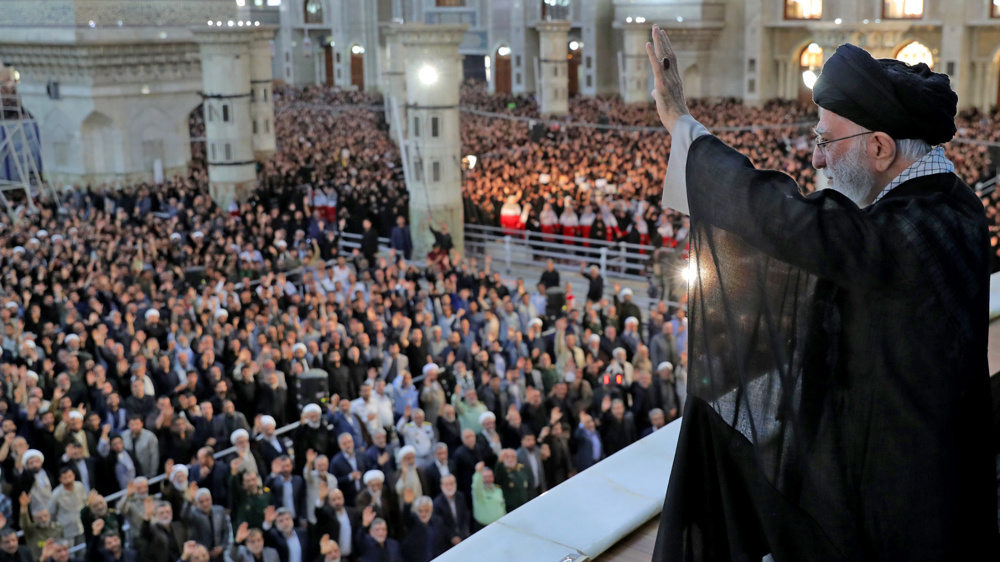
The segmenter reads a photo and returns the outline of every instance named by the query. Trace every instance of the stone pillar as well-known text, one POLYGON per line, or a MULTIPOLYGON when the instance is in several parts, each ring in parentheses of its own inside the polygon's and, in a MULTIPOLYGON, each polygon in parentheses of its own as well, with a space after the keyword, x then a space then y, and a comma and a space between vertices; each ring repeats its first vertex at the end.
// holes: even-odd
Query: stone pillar
POLYGON ((251 108, 251 67, 250 44, 254 30, 195 28, 194 36, 200 47, 202 69, 206 146, 211 197, 216 203, 225 209, 233 199, 245 200, 256 186, 256 181, 251 108))
POLYGON ((464 232, 463 201, 461 191, 461 141, 459 131, 459 88, 463 77, 462 61, 457 48, 464 38, 469 25, 434 25, 418 23, 400 25, 397 34, 405 55, 405 78, 408 135, 403 152, 406 164, 406 182, 410 197, 409 221, 414 248, 414 259, 423 259, 432 246, 433 238, 429 229, 432 214, 435 229, 439 230, 442 222, 446 223, 456 249, 464 254, 464 232))
POLYGON ((628 104, 647 103, 651 100, 649 84, 650 63, 645 46, 651 37, 651 25, 643 23, 623 23, 616 21, 613 26, 623 30, 622 68, 623 75, 620 81, 620 94, 624 102, 628 104))
POLYGON ((399 140, 399 133, 394 126, 392 118, 392 111, 397 111, 400 127, 405 138, 407 127, 407 119, 406 106, 407 102, 405 49, 399 38, 398 32, 403 24, 391 23, 381 25, 382 34, 385 38, 386 48, 385 64, 382 74, 382 88, 387 112, 385 117, 389 127, 390 136, 394 140, 399 140), (395 101, 395 108, 390 108, 390 100, 395 101))
MULTIPOLYGON (((949 73, 951 84, 959 99, 959 107, 966 107, 971 105, 968 76, 970 68, 970 41, 963 21, 959 19, 953 22, 947 22, 942 27, 942 38, 941 53, 934 70, 938 72, 949 73)), ((948 14, 948 18, 955 19, 954 15, 948 14)), ((961 18, 961 11, 953 10, 958 13, 961 18)))
POLYGON ((270 49, 270 41, 274 36, 274 29, 263 29, 255 32, 249 45, 250 51, 250 75, 251 101, 250 106, 253 133, 252 146, 255 159, 266 159, 273 155, 276 149, 273 95, 273 82, 270 49))
POLYGON ((568 114, 568 32, 571 26, 570 21, 542 21, 537 24, 537 29, 539 33, 540 53, 540 73, 541 83, 537 86, 541 89, 540 112, 543 115, 559 116, 568 114))

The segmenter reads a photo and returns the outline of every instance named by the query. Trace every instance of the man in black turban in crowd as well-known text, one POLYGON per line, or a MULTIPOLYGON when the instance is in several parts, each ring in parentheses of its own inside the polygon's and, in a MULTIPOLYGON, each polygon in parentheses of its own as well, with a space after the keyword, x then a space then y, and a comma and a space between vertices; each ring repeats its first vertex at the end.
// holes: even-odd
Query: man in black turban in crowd
POLYGON ((813 92, 820 112, 812 164, 829 178, 830 188, 804 197, 790 176, 760 169, 711 134, 688 114, 676 58, 665 33, 654 27, 648 51, 657 81, 654 95, 661 120, 673 136, 662 205, 691 214, 691 254, 696 274, 690 285, 688 399, 653 560, 760 560, 768 555, 775 561, 998 560, 997 485, 992 446, 989 377, 987 364, 989 244, 984 208, 974 192, 956 176, 940 145, 954 137, 957 99, 947 77, 924 66, 875 59, 862 49, 843 44, 826 64, 813 92))

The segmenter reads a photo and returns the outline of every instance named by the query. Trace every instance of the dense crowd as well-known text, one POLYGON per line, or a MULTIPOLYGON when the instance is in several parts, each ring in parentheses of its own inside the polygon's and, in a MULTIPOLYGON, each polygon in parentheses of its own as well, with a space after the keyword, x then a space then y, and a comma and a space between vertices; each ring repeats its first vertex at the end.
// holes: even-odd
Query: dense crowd
MULTIPOLYGON (((467 222, 497 226, 518 227, 545 233, 562 233, 586 238, 674 246, 681 242, 675 235, 683 217, 658 207, 669 154, 669 136, 663 131, 595 128, 576 124, 661 128, 653 105, 627 105, 615 98, 580 98, 572 100, 568 116, 532 135, 532 123, 508 118, 538 118, 538 107, 531 97, 489 95, 485 88, 468 85, 463 91, 463 106, 499 115, 463 114, 462 131, 463 153, 478 155, 475 167, 466 172, 463 186, 467 222)), ((760 167, 783 171, 793 177, 807 194, 816 189, 817 176, 812 164, 811 128, 816 121, 815 107, 792 102, 773 102, 751 108, 731 99, 713 102, 691 101, 691 114, 760 167)), ((986 145, 955 142, 946 145, 947 156, 954 161, 958 175, 972 185, 997 174, 986 145)), ((958 115, 959 137, 997 142, 1000 138, 995 115, 971 110, 958 115)), ((991 217, 997 225, 999 206, 994 197, 989 204, 991 217)))
POLYGON ((502 282, 487 260, 481 269, 453 254, 457 267, 422 273, 393 254, 339 253, 334 229, 325 230, 321 213, 304 212, 309 196, 300 191, 263 189, 233 212, 220 209, 187 179, 154 188, 69 191, 61 201, 63 212, 44 202, 38 214, 3 219, 0 240, 3 401, 1 461, 5 486, 1 559, 66 561, 72 544, 85 544, 88 560, 130 560, 134 550, 153 560, 359 560, 428 560, 539 494, 673 419, 681 407, 685 353, 683 312, 671 317, 664 306, 644 314, 618 286, 609 300, 597 271, 581 272, 591 286, 586 298, 558 318, 546 314, 545 288, 562 285, 551 265, 534 288, 502 282), (306 387, 318 374, 330 392, 319 397, 306 387), (295 430, 276 436, 275 429, 299 420, 295 430), (168 474, 160 486, 149 486, 150 477, 168 474), (302 269, 294 283, 282 271, 302 269), (214 453, 231 447, 237 450, 218 459, 214 453), (305 232, 326 232, 307 243, 305 232), (111 506, 106 496, 123 495, 111 506), (20 547, 14 529, 24 531, 20 547))
MULTIPOLYGON (((686 317, 664 303, 642 311, 625 290, 589 269, 568 277, 549 264, 540 279, 504 281, 488 260, 479 263, 455 252, 443 231, 431 269, 416 268, 398 251, 379 251, 377 236, 405 236, 406 193, 398 154, 376 109, 343 106, 380 104, 377 95, 317 89, 276 91, 277 155, 260 166, 260 187, 248 201, 222 210, 208 196, 204 158, 196 153, 190 174, 157 186, 78 186, 60 193, 58 202, 41 196, 38 212, 0 216, 0 483, 0 562, 88 560, 285 562, 353 560, 428 561, 527 501, 674 419, 683 408, 686 383, 686 317), (588 290, 553 307, 546 290, 583 282, 588 290), (342 252, 343 230, 363 233, 360 249, 342 252)), ((558 225, 583 235, 589 205, 590 235, 683 244, 687 220, 658 208, 668 137, 660 134, 549 126, 533 141, 528 123, 464 114, 463 150, 479 155, 479 164, 464 175, 467 219, 497 225, 516 203, 521 227, 541 229, 556 214, 558 225), (579 209, 576 222, 561 219, 579 209)), ((732 102, 693 105, 695 116, 710 126, 787 122, 789 127, 720 133, 762 164, 782 169, 810 185, 809 143, 795 123, 812 119, 806 109, 786 103, 751 110, 732 102)), ((647 126, 656 122, 651 109, 605 100, 574 100, 569 121, 647 126)), ((463 105, 530 118, 538 113, 531 101, 466 90, 463 105)), ((989 152, 973 144, 949 146, 962 176, 971 182, 987 173, 989 152)), ((969 137, 996 136, 991 115, 962 115, 969 137)), ((196 139, 204 126, 197 112, 190 121, 196 139)))

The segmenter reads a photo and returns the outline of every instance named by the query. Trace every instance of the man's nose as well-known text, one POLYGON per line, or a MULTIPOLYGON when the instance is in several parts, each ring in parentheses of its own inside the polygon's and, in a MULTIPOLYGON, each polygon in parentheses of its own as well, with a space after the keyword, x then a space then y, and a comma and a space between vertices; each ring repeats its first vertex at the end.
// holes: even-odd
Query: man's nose
POLYGON ((826 167, 826 157, 825 152, 818 146, 814 146, 814 149, 812 157, 812 164, 815 169, 821 169, 826 167))

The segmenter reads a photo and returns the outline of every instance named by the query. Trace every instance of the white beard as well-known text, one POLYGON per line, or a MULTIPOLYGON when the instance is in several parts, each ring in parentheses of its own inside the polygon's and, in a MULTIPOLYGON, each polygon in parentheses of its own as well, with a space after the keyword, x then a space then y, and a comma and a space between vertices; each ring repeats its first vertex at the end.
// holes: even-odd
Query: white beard
POLYGON ((864 136, 857 139, 852 139, 850 148, 846 154, 834 164, 830 164, 823 171, 830 180, 830 188, 843 194, 860 207, 864 207, 864 200, 868 197, 875 182, 875 175, 869 166, 865 153, 866 140, 864 136))

